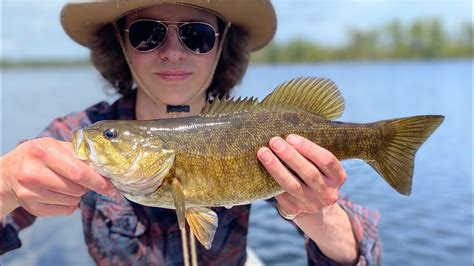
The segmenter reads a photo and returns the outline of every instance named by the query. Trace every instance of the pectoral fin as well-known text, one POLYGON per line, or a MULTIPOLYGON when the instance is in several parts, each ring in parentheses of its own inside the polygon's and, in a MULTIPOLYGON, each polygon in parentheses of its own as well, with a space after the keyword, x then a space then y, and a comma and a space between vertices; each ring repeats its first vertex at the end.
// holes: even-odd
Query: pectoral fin
POLYGON ((186 210, 186 219, 190 227, 191 231, 206 249, 210 249, 218 224, 218 219, 216 213, 210 209, 201 207, 193 207, 186 210))
POLYGON ((171 187, 173 191, 173 196, 177 217, 180 230, 181 229, 185 228, 185 198, 182 185, 181 184, 178 179, 174 178, 171 182, 171 187))

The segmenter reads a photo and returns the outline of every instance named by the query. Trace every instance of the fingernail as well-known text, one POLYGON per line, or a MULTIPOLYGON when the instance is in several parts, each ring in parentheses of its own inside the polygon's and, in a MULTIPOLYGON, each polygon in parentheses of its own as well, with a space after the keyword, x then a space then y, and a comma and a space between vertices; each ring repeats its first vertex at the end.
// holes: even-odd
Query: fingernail
POLYGON ((291 145, 295 145, 299 144, 299 138, 295 135, 291 134, 293 135, 289 135, 287 138, 287 142, 291 144, 291 145))
POLYGON ((280 151, 283 147, 283 141, 280 139, 278 139, 272 143, 272 146, 275 150, 280 151))
POLYGON ((264 150, 264 151, 260 153, 260 158, 264 163, 268 163, 270 161, 271 157, 270 152, 268 150, 264 150))

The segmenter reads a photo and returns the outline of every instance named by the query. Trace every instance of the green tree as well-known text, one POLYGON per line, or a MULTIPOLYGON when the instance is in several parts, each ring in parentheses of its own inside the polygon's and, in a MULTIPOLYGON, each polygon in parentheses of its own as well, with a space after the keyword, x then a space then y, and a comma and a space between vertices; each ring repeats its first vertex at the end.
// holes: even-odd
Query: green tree
POLYGON ((370 58, 374 57, 378 55, 378 43, 379 35, 376 30, 365 32, 353 29, 349 31, 349 36, 350 40, 348 45, 346 49, 353 55, 350 57, 361 59, 370 58))
POLYGON ((408 55, 407 46, 407 39, 403 28, 401 24, 398 20, 393 20, 386 26, 384 31, 385 33, 386 49, 387 57, 393 58, 397 58, 404 57, 408 55))
POLYGON ((443 57, 445 54, 445 49, 447 46, 447 41, 441 21, 438 19, 433 19, 428 25, 428 29, 429 33, 427 46, 426 48, 426 52, 425 56, 430 57, 443 57))

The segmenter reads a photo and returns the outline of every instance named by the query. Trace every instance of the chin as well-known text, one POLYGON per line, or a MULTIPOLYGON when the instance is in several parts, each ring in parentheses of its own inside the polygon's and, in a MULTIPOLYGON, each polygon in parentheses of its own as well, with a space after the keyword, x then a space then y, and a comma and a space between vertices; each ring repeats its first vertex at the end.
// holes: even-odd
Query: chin
POLYGON ((190 95, 186 95, 184 98, 182 94, 178 95, 168 95, 164 97, 160 97, 162 102, 168 105, 179 105, 190 104, 189 102, 192 98, 194 96, 190 95))
POLYGON ((171 84, 155 83, 155 86, 149 86, 147 87, 152 88, 152 92, 157 99, 161 102, 168 105, 177 105, 190 104, 189 101, 194 99, 194 97, 198 98, 202 96, 195 96, 199 89, 192 85, 188 83, 184 84, 183 83, 179 84, 171 84))

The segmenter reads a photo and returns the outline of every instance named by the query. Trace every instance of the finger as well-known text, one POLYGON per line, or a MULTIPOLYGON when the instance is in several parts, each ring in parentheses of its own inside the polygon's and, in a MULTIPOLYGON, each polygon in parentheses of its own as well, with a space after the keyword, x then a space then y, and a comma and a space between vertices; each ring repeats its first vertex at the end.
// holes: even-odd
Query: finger
MULTIPOLYGON (((106 178, 92 170, 89 166, 82 161, 80 160, 76 160, 87 166, 87 168, 93 172, 96 176, 100 176, 110 188, 106 194, 110 196, 115 196, 119 193, 113 184, 106 178)), ((60 145, 72 154, 72 156, 75 160, 74 153, 75 153, 73 144, 71 142, 59 141, 60 145)))
POLYGON ((65 148, 61 144, 54 147, 42 145, 35 145, 30 151, 31 155, 41 160, 56 173, 68 179, 73 182, 95 191, 101 194, 111 194, 113 186, 109 181, 89 168, 84 162, 74 159, 71 153, 65 148))
POLYGON ((277 151, 277 155, 281 156, 286 164, 295 171, 298 176, 305 182, 309 189, 304 190, 306 186, 302 186, 306 196, 299 199, 306 210, 311 212, 318 211, 323 206, 330 204, 338 198, 338 186, 328 186, 328 178, 324 177, 315 165, 309 161, 282 139, 278 137, 276 137, 270 140, 270 146, 277 151))
POLYGON ((262 163, 269 173, 282 188, 289 193, 297 198, 300 198, 301 200, 305 200, 308 188, 283 165, 277 157, 273 154, 271 150, 266 147, 263 147, 258 150, 257 155, 259 159, 262 163))
POLYGON ((63 148, 67 150, 72 154, 74 154, 74 148, 72 143, 71 142, 59 141, 58 142, 63 148))
POLYGON ((291 194, 290 194, 286 192, 276 196, 275 197, 280 207, 280 210, 282 210, 287 214, 296 216, 300 214, 304 209, 298 204, 298 200, 294 198, 291 194))
POLYGON ((316 192, 321 192, 326 185, 322 177, 320 172, 315 165, 304 157, 290 145, 285 141, 279 137, 275 137, 270 140, 269 144, 272 149, 282 161, 296 173, 303 181, 307 185, 311 188, 316 192))
POLYGON ((32 189, 25 188, 19 191, 18 194, 19 199, 26 204, 39 203, 59 205, 66 206, 77 206, 81 199, 81 197, 71 196, 56 192, 40 187, 36 187, 32 189))
POLYGON ((75 206, 77 207, 81 199, 81 197, 74 196, 68 195, 45 189, 45 190, 41 192, 41 196, 42 198, 38 200, 38 202, 46 204, 58 205, 65 206, 75 206))
POLYGON ((63 194, 72 196, 79 197, 83 195, 89 191, 88 189, 81 185, 75 183, 64 177, 60 176, 53 172, 52 173, 57 176, 56 177, 56 182, 52 182, 47 186, 46 187, 48 190, 63 194))
POLYGON ((295 134, 291 134, 286 139, 289 144, 295 148, 298 152, 316 165, 318 169, 322 172, 324 178, 328 186, 335 187, 339 187, 343 184, 346 179, 346 174, 340 162, 332 153, 320 146, 307 139, 302 137, 295 134))
MULTIPOLYGON (((31 189, 35 189, 38 185, 49 190, 68 195, 73 196, 81 196, 85 194, 88 190, 84 187, 71 181, 70 180, 59 175, 50 169, 44 167, 36 166, 35 169, 42 169, 36 173, 27 174, 32 177, 30 177, 27 182, 22 182, 22 185, 26 187, 31 189)), ((40 162, 32 162, 38 164, 40 162)))
POLYGON ((27 207, 25 207, 28 212, 36 216, 53 216, 66 215, 70 215, 74 213, 74 211, 78 209, 78 206, 66 206, 62 205, 48 204, 37 202, 32 204, 31 204, 27 207))

